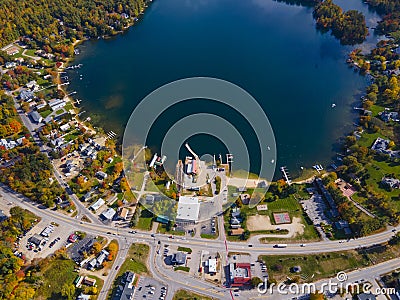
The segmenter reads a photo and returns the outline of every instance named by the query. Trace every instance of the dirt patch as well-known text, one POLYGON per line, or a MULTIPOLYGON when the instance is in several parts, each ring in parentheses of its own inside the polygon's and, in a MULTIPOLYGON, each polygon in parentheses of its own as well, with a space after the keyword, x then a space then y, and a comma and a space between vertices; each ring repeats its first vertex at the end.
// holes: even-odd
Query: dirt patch
POLYGON ((286 235, 281 236, 284 237, 292 237, 298 234, 300 235, 304 233, 304 226, 301 221, 301 219, 297 217, 293 217, 291 224, 272 225, 271 221, 269 216, 263 215, 255 215, 247 217, 247 222, 246 224, 249 231, 275 230, 279 228, 288 230, 290 232, 286 235))

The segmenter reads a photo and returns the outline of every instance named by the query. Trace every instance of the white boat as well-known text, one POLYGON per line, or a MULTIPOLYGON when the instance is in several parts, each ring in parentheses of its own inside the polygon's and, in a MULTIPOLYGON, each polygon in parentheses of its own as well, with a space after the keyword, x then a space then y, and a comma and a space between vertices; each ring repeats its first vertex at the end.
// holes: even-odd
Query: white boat
POLYGON ((336 107, 336 104, 334 102, 331 106, 332 108, 336 107))

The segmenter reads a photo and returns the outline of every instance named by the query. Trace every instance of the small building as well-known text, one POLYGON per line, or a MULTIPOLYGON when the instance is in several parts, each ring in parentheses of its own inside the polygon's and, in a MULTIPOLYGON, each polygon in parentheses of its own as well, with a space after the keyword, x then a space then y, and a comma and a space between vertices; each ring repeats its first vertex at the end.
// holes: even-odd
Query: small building
POLYGON ((22 90, 19 95, 20 100, 27 101, 29 102, 30 101, 35 98, 35 96, 33 92, 29 90, 22 90))
POLYGON ((34 123, 40 124, 38 123, 42 122, 43 118, 37 111, 33 111, 28 114, 28 115, 34 123))
POLYGON ((101 206, 105 204, 105 203, 104 199, 100 198, 96 201, 96 202, 89 207, 89 209, 92 209, 93 211, 97 211, 101 206))
POLYGON ((28 241, 29 242, 37 246, 38 247, 41 243, 43 239, 43 237, 37 234, 35 234, 29 238, 28 241))
POLYGON ((250 263, 233 263, 229 264, 229 282, 231 287, 241 287, 252 284, 251 283, 251 268, 250 263))
POLYGON ((97 258, 96 259, 96 267, 98 267, 99 268, 107 258, 109 256, 109 252, 103 249, 99 254, 97 258))
POLYGON ((145 203, 151 205, 155 204, 154 203, 154 195, 149 194, 147 195, 146 195, 145 199, 145 203))
POLYGON ((400 187, 400 180, 395 178, 393 178, 383 177, 381 183, 382 181, 382 184, 387 186, 393 189, 399 189, 400 187))
POLYGON ((78 237, 76 234, 71 234, 68 238, 68 242, 73 243, 75 243, 77 241, 78 237))
POLYGON ((95 286, 96 284, 96 279, 88 277, 89 276, 85 276, 82 282, 84 284, 88 286, 95 286))
POLYGON ((59 110, 59 109, 64 107, 66 104, 66 102, 64 100, 60 99, 53 99, 48 102, 48 103, 50 107, 53 111, 59 110))
POLYGON ((68 130, 69 128, 70 130, 70 126, 68 123, 60 126, 60 130, 64 132, 68 130))
POLYGON ((90 297, 92 296, 81 293, 77 298, 77 300, 89 300, 92 298, 90 297))
POLYGON ((95 176, 102 180, 106 179, 108 175, 107 174, 107 173, 101 171, 98 171, 98 173, 97 171, 95 175, 97 175, 95 176))
POLYGON ((129 209, 124 207, 123 207, 119 209, 118 212, 118 217, 123 220, 127 220, 127 217, 129 213, 129 209))
POLYGON ((237 191, 241 193, 243 192, 247 192, 247 188, 245 187, 239 187, 238 186, 237 191))
POLYGON ((217 259, 213 258, 215 259, 209 259, 208 262, 208 273, 214 274, 217 273, 217 259))
POLYGON ((239 236, 243 234, 244 233, 244 229, 242 228, 239 228, 235 229, 231 229, 230 231, 230 235, 233 236, 239 236))
POLYGON ((112 221, 116 213, 116 212, 113 208, 109 208, 107 209, 101 213, 100 217, 104 219, 106 221, 112 221))
POLYGON ((177 265, 182 265, 186 263, 186 254, 181 252, 176 252, 178 253, 173 254, 171 260, 172 264, 177 265))
POLYGON ((168 224, 169 220, 168 217, 161 215, 159 215, 158 217, 157 215, 156 222, 163 224, 168 224))

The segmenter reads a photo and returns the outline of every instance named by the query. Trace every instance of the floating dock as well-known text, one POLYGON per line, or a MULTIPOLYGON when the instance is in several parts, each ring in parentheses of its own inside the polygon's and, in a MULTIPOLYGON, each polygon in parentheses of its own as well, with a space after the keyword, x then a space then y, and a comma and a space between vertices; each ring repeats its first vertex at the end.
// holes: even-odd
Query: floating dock
POLYGON ((290 177, 289 173, 286 166, 284 166, 279 169, 282 171, 283 175, 284 178, 286 183, 289 185, 291 185, 292 181, 290 177))

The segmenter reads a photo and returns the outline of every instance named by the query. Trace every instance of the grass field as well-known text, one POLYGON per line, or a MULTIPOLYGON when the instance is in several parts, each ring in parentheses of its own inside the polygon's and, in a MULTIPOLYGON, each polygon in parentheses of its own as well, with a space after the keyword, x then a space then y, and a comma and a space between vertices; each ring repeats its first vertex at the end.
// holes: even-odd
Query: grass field
POLYGON ((360 267, 364 267, 369 265, 369 262, 366 258, 355 251, 346 251, 338 253, 340 252, 306 255, 270 256, 262 256, 261 258, 265 263, 268 269, 269 276, 273 278, 279 282, 284 281, 289 277, 299 275, 302 281, 306 282, 334 276, 340 271, 344 271, 354 269, 360 267), (295 266, 301 267, 301 271, 297 274, 292 272, 291 269, 295 266))
POLYGON ((143 210, 140 215, 139 220, 136 226, 136 228, 143 230, 150 230, 152 226, 153 216, 149 211, 145 210, 143 210))
POLYGON ((186 290, 181 289, 176 292, 173 298, 173 300, 211 300, 214 299, 203 295, 202 295, 186 290))
POLYGON ((62 299, 61 294, 61 289, 65 283, 72 284, 77 275, 74 271, 76 264, 72 260, 61 258, 57 258, 49 261, 48 265, 44 266, 40 273, 42 278, 43 282, 41 286, 37 291, 35 298, 40 299, 62 299))
POLYGON ((361 137, 358 141, 357 143, 361 146, 366 146, 364 147, 370 148, 373 144, 375 140, 379 137, 386 138, 380 133, 370 133, 364 132, 361 137))
POLYGON ((117 277, 124 274, 127 271, 132 271, 136 274, 142 275, 146 275, 149 273, 146 264, 149 252, 149 246, 144 244, 132 244, 129 250, 127 257, 125 261, 120 268, 119 272, 117 277))
POLYGON ((45 118, 53 112, 49 109, 41 112, 40 111, 40 115, 44 118, 45 118))

